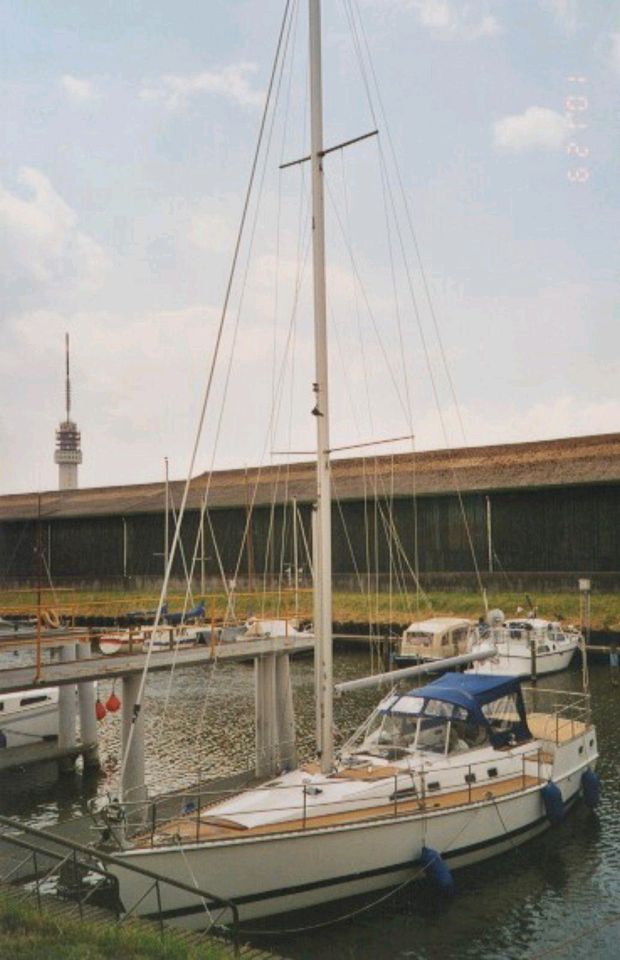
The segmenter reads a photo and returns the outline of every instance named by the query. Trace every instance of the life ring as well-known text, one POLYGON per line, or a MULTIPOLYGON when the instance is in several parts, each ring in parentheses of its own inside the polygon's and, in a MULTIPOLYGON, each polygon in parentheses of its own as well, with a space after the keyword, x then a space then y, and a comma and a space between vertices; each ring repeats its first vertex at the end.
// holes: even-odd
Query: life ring
POLYGON ((41 611, 41 619, 44 625, 52 629, 57 629, 60 625, 60 619, 58 613, 52 609, 51 609, 41 611))

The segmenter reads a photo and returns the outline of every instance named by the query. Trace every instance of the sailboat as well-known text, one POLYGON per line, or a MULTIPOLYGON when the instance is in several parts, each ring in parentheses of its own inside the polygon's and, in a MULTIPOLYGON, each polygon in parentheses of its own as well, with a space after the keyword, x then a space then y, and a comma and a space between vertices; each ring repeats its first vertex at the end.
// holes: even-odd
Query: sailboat
MULTIPOLYGON (((314 614, 318 759, 246 791, 138 831, 127 839, 108 868, 116 877, 123 908, 138 915, 161 915, 190 927, 203 928, 209 925, 211 904, 192 892, 153 883, 153 875, 173 878, 234 902, 242 922, 394 887, 440 869, 465 866, 509 850, 541 833, 575 802, 598 759, 597 743, 586 694, 558 695, 546 710, 542 690, 529 714, 518 678, 451 673, 423 686, 390 690, 355 735, 336 752, 333 733, 331 510, 324 217, 320 0, 308 0, 310 55, 313 282, 316 375, 314 389, 317 442, 317 484, 315 525, 314 614), (124 866, 147 868, 151 876, 139 875, 124 866)), ((389 674, 390 685, 425 669, 422 665, 389 674)), ((360 684, 371 685, 387 679, 385 675, 339 685, 340 692, 360 684)), ((219 919, 232 920, 230 912, 219 919)))

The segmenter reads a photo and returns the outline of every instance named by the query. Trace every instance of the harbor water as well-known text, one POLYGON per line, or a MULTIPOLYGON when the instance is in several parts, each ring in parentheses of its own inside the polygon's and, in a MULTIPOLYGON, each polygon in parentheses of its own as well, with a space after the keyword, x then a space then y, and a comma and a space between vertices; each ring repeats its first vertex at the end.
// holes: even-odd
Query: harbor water
MULTIPOLYGON (((487 960, 558 957, 610 960, 620 955, 620 689, 607 664, 594 664, 590 671, 593 711, 599 739, 602 800, 595 814, 580 803, 560 826, 508 854, 456 873, 456 895, 448 900, 438 896, 422 882, 375 903, 337 905, 331 910, 275 919, 251 941, 295 960, 397 960, 420 960, 476 958, 487 960), (347 917, 329 926, 316 926, 327 918, 347 917)), ((193 785, 200 780, 233 774, 251 766, 254 736, 254 681, 252 667, 236 664, 181 669, 171 677, 160 673, 150 676, 145 707, 147 718, 147 779, 150 795, 193 785)), ((115 792, 118 783, 120 715, 109 713, 100 725, 101 773, 84 778, 77 772, 57 782, 45 781, 39 770, 25 770, 0 780, 0 812, 42 828, 85 815, 91 797, 115 792)), ((292 672, 301 757, 311 757, 314 726, 312 660, 300 658, 294 662, 292 672)), ((362 721, 377 698, 372 689, 335 701, 335 720, 340 736, 347 736, 362 721)), ((341 651, 334 659, 337 681, 369 673, 370 659, 366 652, 341 651)), ((576 669, 538 682, 540 687, 580 689, 581 673, 576 669)), ((111 684, 100 684, 99 695, 104 703, 111 691, 111 684)))

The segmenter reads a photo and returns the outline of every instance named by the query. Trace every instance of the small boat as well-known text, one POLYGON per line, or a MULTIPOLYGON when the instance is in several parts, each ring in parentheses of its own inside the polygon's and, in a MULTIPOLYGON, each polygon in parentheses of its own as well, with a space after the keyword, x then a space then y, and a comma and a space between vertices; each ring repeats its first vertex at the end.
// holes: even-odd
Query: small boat
POLYGON ((98 646, 101 653, 105 655, 114 655, 119 653, 140 652, 148 650, 150 644, 154 650, 173 650, 180 646, 192 646, 211 642, 211 628, 206 626, 183 625, 181 626, 160 626, 155 631, 152 626, 133 629, 123 629, 105 632, 99 637, 98 646))
POLYGON ((497 653, 492 658, 476 663, 470 670, 483 674, 497 674, 523 677, 543 675, 568 669, 577 648, 584 641, 581 632, 573 626, 565 627, 559 622, 536 617, 526 617, 505 620, 502 611, 491 611, 487 622, 479 624, 471 650, 478 651, 494 647, 497 653))
POLYGON ((6 693, 0 697, 0 741, 5 749, 24 746, 45 740, 55 739, 58 735, 59 692, 57 687, 45 687, 37 690, 6 693))
POLYGON ((393 658, 395 663, 402 666, 429 660, 438 660, 451 655, 458 655, 467 652, 471 644, 473 625, 472 621, 463 618, 445 617, 433 617, 411 623, 404 632, 400 642, 398 654, 393 658))

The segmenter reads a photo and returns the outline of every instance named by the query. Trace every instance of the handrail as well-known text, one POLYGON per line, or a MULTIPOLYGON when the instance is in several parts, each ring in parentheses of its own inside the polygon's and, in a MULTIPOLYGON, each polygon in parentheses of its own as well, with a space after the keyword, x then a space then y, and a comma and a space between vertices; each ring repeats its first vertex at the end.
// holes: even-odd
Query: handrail
MULTIPOLYGON (((239 911, 234 901, 201 889, 195 885, 190 885, 178 880, 163 876, 149 869, 141 867, 103 851, 25 824, 8 817, 0 815, 0 825, 12 828, 84 855, 140 875, 159 883, 165 883, 178 889, 198 897, 205 901, 211 901, 230 910, 233 918, 232 927, 232 934, 235 956, 239 956, 239 911)), ((10 835, 3 834, 1 838, 15 843, 19 846, 26 843, 23 839, 10 835)), ((51 851, 41 850, 39 852, 59 857, 51 851)), ((103 872, 93 867, 98 872, 103 872)))

